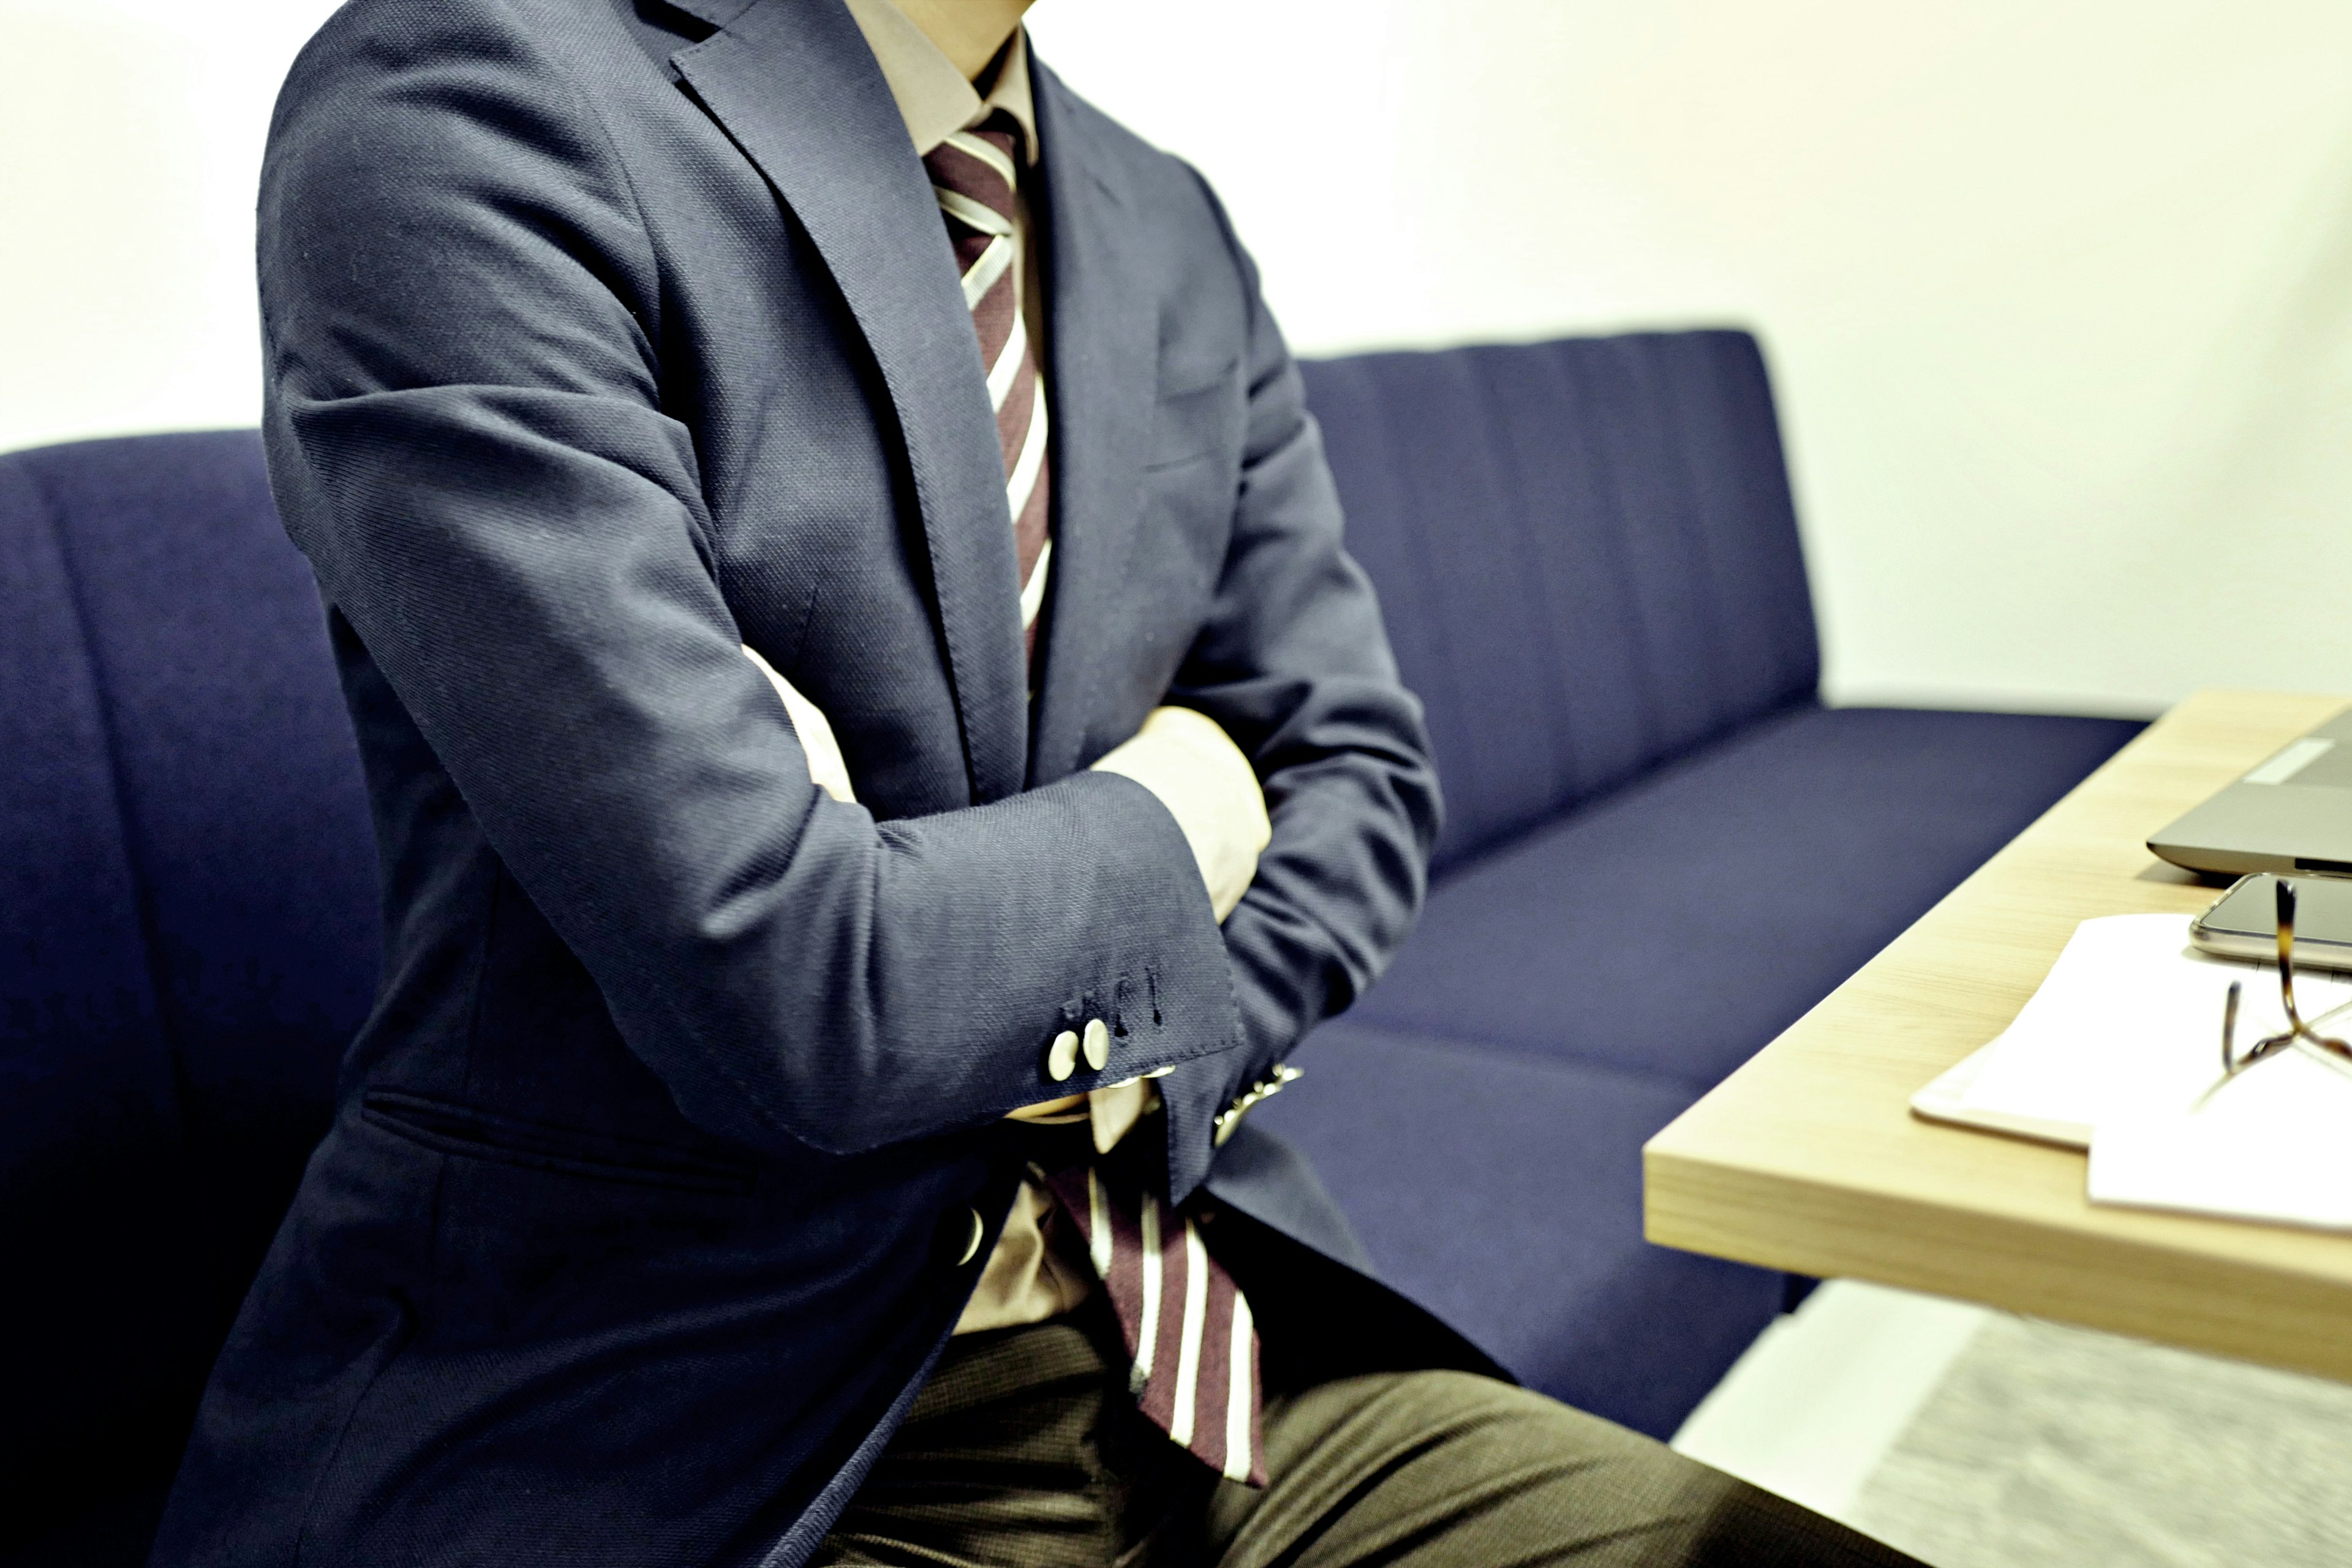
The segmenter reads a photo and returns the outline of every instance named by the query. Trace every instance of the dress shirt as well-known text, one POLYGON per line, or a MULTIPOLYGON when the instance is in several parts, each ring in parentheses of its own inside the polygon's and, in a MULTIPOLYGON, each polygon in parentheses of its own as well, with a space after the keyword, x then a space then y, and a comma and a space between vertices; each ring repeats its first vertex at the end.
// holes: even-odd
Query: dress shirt
MULTIPOLYGON (((975 126, 1001 109, 1020 127, 1023 168, 1034 168, 1038 149, 1025 32, 1017 29, 1000 56, 984 95, 891 0, 846 0, 848 10, 872 49, 919 156, 928 155, 953 132, 975 126)), ((1042 1321, 1070 1310, 1100 1288, 1095 1272, 1048 1194, 1034 1182, 1023 1183, 998 1240, 954 1331, 963 1333, 1042 1321)), ((1158 1101, 1149 1082, 1135 1079, 1088 1095, 1086 1105, 1045 1121, 1090 1121, 1097 1152, 1112 1149, 1158 1101)), ((1034 265, 1026 180, 1016 183, 1015 257, 1026 329, 1035 348, 1041 389, 1045 384, 1048 332, 1040 268, 1034 265)))

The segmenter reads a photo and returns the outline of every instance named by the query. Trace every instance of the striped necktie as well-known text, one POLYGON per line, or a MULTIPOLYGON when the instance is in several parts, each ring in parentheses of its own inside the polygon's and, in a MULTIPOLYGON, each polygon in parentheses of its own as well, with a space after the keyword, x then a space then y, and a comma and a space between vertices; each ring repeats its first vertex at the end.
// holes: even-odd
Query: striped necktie
MULTIPOLYGON (((1130 1388, 1142 1413, 1180 1445, 1228 1479, 1263 1487, 1258 1342, 1248 1302, 1226 1270, 1209 1257, 1197 1225, 1123 1170, 1126 1162, 1100 1161, 1035 1176, 1076 1226, 1111 1301, 1131 1361, 1130 1388)), ((976 128, 953 133, 924 159, 948 227, 980 345, 1006 471, 1006 499, 1014 535, 1025 652, 1034 670, 1036 626, 1051 560, 1046 401, 1025 320, 1016 203, 1018 123, 1000 110, 976 128)))
POLYGON ((976 128, 952 133, 924 159, 939 204, 945 214, 967 303, 976 328, 1006 472, 1006 500, 1014 534, 1024 650, 1034 665, 1037 619, 1045 596, 1051 558, 1047 405, 1025 319, 1015 192, 1018 123, 1000 109, 976 128))
POLYGON ((1118 1160, 1069 1167, 1042 1183, 1076 1226, 1114 1308, 1130 1360, 1130 1389, 1143 1415, 1224 1478, 1259 1487, 1265 1485, 1260 1427, 1262 1394, 1257 1338, 1249 1304, 1228 1271, 1209 1256, 1198 1226, 1140 1182, 1122 1179, 1118 1160))

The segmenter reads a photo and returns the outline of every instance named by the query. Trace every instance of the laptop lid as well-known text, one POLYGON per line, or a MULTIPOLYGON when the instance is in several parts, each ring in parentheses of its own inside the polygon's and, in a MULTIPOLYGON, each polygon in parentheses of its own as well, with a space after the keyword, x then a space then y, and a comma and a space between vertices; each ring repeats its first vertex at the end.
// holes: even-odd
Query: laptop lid
POLYGON ((2347 710, 2277 752, 2147 841, 2151 852, 2196 871, 2235 876, 2255 871, 2329 873, 2352 876, 2352 710, 2347 710))

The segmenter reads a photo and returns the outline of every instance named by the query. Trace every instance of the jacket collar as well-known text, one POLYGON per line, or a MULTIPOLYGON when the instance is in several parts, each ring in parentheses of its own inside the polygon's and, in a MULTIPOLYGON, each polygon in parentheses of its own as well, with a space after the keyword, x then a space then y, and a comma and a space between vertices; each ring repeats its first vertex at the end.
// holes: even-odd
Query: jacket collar
POLYGON ((695 0, 687 7, 720 29, 670 58, 684 82, 774 186, 824 261, 879 369, 903 442, 923 528, 934 605, 950 678, 973 801, 982 804, 1018 792, 1025 773, 1027 721, 1014 552, 1003 500, 1003 463, 973 331, 935 197, 887 87, 865 40, 839 0, 695 0))
POLYGON ((664 0, 673 7, 717 26, 725 26, 759 0, 664 0))
POLYGON ((1053 399, 1054 561, 1045 659, 1033 752, 1019 626, 1017 570, 1003 496, 1003 461, 976 342, 931 189, 879 67, 841 0, 680 0, 682 7, 720 29, 671 58, 681 78, 778 191, 829 268, 878 366, 907 450, 974 802, 984 803, 1067 774, 1085 757, 1095 700, 1114 682, 1118 589, 1137 521, 1157 354, 1156 320, 1134 258, 1123 183, 1087 110, 1051 71, 1031 59, 1043 169, 1031 198, 1048 264, 1048 391, 1053 399))
MULTIPOLYGON (((1046 339, 1054 419, 1055 536, 1044 673, 1031 767, 1033 783, 1050 784, 1090 759, 1088 724, 1116 684, 1118 649, 1134 629, 1120 610, 1120 587, 1139 515, 1158 353, 1155 301, 1135 252, 1135 219, 1118 165, 1095 127, 1097 116, 1032 56, 1032 78, 1043 157, 1043 199, 1034 210, 1045 231, 1050 319, 1046 339)), ((1096 753, 1126 736, 1093 737, 1096 753)))

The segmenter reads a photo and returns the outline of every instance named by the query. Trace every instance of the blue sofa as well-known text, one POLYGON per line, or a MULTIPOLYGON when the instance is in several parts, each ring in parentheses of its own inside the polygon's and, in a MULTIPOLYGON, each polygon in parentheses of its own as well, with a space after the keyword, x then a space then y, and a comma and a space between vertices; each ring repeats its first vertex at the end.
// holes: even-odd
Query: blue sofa
MULTIPOLYGON (((1300 1049, 1307 1079, 1255 1114, 1309 1150, 1385 1272, 1536 1385, 1652 1433, 1667 1433, 1784 1301, 1780 1276, 1649 1247, 1640 1239, 1638 1147, 1653 1131, 1789 1023, 2134 731, 2114 721, 1822 708, 1813 621, 1762 360, 1742 333, 1696 332, 1351 358, 1306 367, 1360 558, 1381 588, 1406 679, 1426 700, 1450 809, 1426 918, 1386 981, 1300 1049)), ((234 431, 81 443, 0 457, 0 1208, 6 1398, 0 1400, 0 1565, 138 1563, 206 1368, 329 1110, 338 1056, 369 1005, 376 960, 375 867, 361 775, 307 568, 276 523, 254 435, 234 431)))

